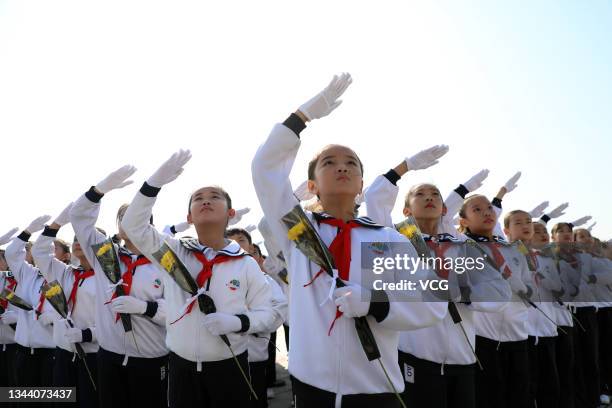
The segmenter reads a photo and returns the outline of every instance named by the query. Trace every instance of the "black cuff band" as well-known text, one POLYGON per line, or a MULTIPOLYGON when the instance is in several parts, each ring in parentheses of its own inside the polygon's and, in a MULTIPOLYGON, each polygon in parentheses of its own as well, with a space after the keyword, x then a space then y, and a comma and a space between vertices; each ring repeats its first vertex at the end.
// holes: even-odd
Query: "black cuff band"
POLYGON ((96 191, 95 190, 95 186, 92 186, 85 194, 86 198, 90 201, 94 203, 99 203, 99 202, 104 195, 105 194, 101 194, 96 191))
POLYGON ((92 332, 89 328, 82 330, 82 342, 92 342, 93 337, 92 332))
POLYGON ((239 315, 234 315, 239 318, 241 322, 241 329, 237 332, 242 333, 248 331, 250 327, 250 322, 249 317, 243 314, 237 314, 239 315))
POLYGON ((156 197, 161 189, 161 188, 151 186, 146 182, 145 181, 140 189, 140 193, 146 196, 151 198, 156 197))
POLYGON ((369 307, 368 314, 374 317, 377 322, 381 322, 389 315, 390 305, 388 296, 384 290, 376 290, 372 292, 372 296, 369 307))
POLYGON ((146 310, 143 315, 148 317, 153 318, 157 312, 158 308, 158 303, 154 301, 147 301, 147 305, 146 310))
POLYGON ((496 197, 491 201, 491 203, 492 205, 500 209, 502 209, 502 200, 496 197))
POLYGON ((545 223, 543 224, 547 224, 547 223, 551 218, 547 215, 545 214, 539 219, 545 223))
POLYGON ((299 137, 299 135, 306 127, 306 125, 304 121, 298 116, 294 113, 292 113, 282 124, 291 130, 299 137))
POLYGON ((170 228, 171 233, 174 235, 176 235, 176 233, 177 233, 174 225, 173 224, 170 228))
POLYGON ((394 185, 396 185, 397 181, 401 178, 393 168, 383 175, 383 176, 388 179, 388 181, 392 183, 394 185))
POLYGON ((32 234, 24 230, 17 236, 17 238, 25 242, 28 242, 32 234))
POLYGON ((465 197, 469 192, 469 190, 462 184, 460 184, 454 191, 458 194, 464 199, 465 197))
POLYGON ((42 233, 43 236, 51 237, 55 238, 56 237, 59 230, 60 229, 53 229, 46 225, 42 233))

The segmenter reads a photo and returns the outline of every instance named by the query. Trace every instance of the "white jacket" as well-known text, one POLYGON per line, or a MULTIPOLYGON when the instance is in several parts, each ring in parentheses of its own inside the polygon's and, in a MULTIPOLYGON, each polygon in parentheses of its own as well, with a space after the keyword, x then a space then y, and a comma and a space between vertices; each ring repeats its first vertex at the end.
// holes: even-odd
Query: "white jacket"
MULTIPOLYGON (((68 302, 75 278, 75 267, 67 265, 55 258, 54 253, 54 241, 57 230, 46 229, 36 240, 32 248, 32 255, 42 274, 48 282, 57 280, 63 289, 66 300, 68 302)), ((76 294, 76 303, 73 307, 69 305, 69 310, 73 311, 70 316, 76 328, 83 330, 90 329, 92 333, 92 342, 81 342, 83 349, 86 353, 94 353, 98 351, 99 346, 95 337, 95 323, 96 291, 95 278, 92 276, 82 281, 78 287, 76 294)), ((75 352, 74 344, 67 341, 65 337, 66 324, 53 324, 53 337, 56 345, 66 351, 75 352)))
MULTIPOLYGON (((294 194, 288 178, 300 144, 298 136, 284 124, 277 124, 266 141, 259 148, 252 162, 252 176, 257 195, 269 226, 286 260, 290 286, 290 330, 289 372, 299 380, 315 387, 341 395, 361 393, 375 393, 392 392, 378 361, 368 361, 358 338, 353 319, 342 317, 336 321, 332 331, 328 333, 337 308, 328 297, 334 280, 324 273, 310 285, 303 287, 313 278, 320 268, 309 260, 287 237, 287 230, 281 221, 282 217, 299 204, 294 194)), ((382 361, 396 389, 403 390, 404 383, 398 364, 398 350, 399 331, 415 329, 432 325, 441 320, 447 313, 446 304, 421 302, 421 293, 404 294, 412 297, 412 301, 398 301, 399 291, 389 292, 388 313, 380 321, 368 314, 367 320, 377 342, 382 361)), ((367 259, 381 253, 385 256, 395 256, 386 243, 399 242, 410 248, 410 257, 418 257, 406 238, 390 228, 356 228, 351 231, 351 248, 350 281, 359 284, 370 276, 362 274, 361 256, 367 259), (362 254, 362 243, 374 243, 363 247, 367 253, 362 254)), ((319 225, 310 212, 305 212, 326 245, 330 245, 337 233, 337 228, 323 223, 319 225)), ((418 270, 414 276, 403 272, 379 275, 385 282, 413 281, 419 277, 429 276, 426 271, 418 270)))
POLYGON ((534 280, 534 292, 531 298, 540 310, 530 307, 528 309, 528 332, 530 336, 539 337, 552 337, 557 336, 557 329, 559 308, 554 305, 559 303, 553 296, 552 291, 561 291, 562 287, 562 283, 556 270, 555 263, 552 258, 543 256, 536 251, 534 255, 537 264, 536 277, 534 280))
MULTIPOLYGON (((8 324, 4 322, 0 322, 0 344, 4 345, 9 344, 15 344, 15 330, 8 324)), ((0 288, 3 289, 9 285, 8 278, 13 276, 12 272, 8 271, 2 271, 0 274, 0 288)), ((8 302, 5 312, 15 313, 15 316, 18 316, 18 311, 19 309, 9 303, 8 302)))
MULTIPOLYGON (((39 321, 35 319, 35 310, 39 304, 41 287, 45 281, 38 268, 31 265, 25 261, 26 252, 25 247, 30 234, 23 232, 9 244, 6 249, 5 256, 7 263, 18 283, 15 294, 30 304, 35 309, 29 312, 18 308, 18 318, 17 327, 15 335, 15 341, 22 346, 30 348, 55 348, 56 345, 53 339, 53 325, 41 325, 39 321)), ((42 313, 49 312, 56 316, 56 321, 60 317, 46 299, 43 304, 42 313)))
MULTIPOLYGON (((250 256, 246 255, 235 241, 228 240, 228 245, 219 252, 198 243, 197 239, 179 239, 161 234, 148 223, 156 198, 146 196, 138 192, 126 212, 122 222, 123 229, 137 247, 150 259, 154 259, 152 255, 160 249, 165 240, 186 267, 195 281, 203 266, 193 253, 202 252, 209 261, 218 253, 237 257, 235 261, 218 264, 214 266, 209 289, 206 294, 212 298, 218 312, 247 316, 250 328, 245 332, 227 334, 228 338, 236 355, 247 350, 248 334, 264 332, 272 323, 275 318, 270 299, 271 290, 257 262, 250 256)), ((191 295, 180 288, 164 270, 163 274, 167 312, 167 344, 169 349, 184 359, 196 362, 216 361, 232 358, 231 352, 219 336, 212 335, 202 324, 203 315, 196 304, 190 313, 176 321, 182 314, 182 310, 191 295)))
MULTIPOLYGON (((164 286, 162 280, 162 273, 158 267, 153 264, 140 265, 134 271, 130 295, 145 301, 158 303, 155 315, 151 318, 144 315, 131 314, 131 319, 133 330, 126 333, 120 319, 116 322, 116 314, 112 311, 110 303, 106 304, 111 298, 113 292, 108 290, 111 283, 103 271, 95 256, 92 246, 105 241, 106 237, 95 229, 95 224, 98 218, 100 207, 99 200, 101 196, 96 196, 92 189, 75 202, 71 211, 70 220, 82 249, 90 264, 94 267, 96 288, 96 310, 95 319, 96 335, 99 345, 105 350, 128 357, 155 358, 169 354, 165 342, 166 333, 165 324, 165 315, 164 286), (97 201, 93 202, 89 197, 97 201)), ((136 256, 121 248, 121 252, 136 260, 136 256)), ((120 262, 121 274, 127 271, 124 262, 120 262)), ((119 257, 119 246, 114 243, 114 249, 119 257)))

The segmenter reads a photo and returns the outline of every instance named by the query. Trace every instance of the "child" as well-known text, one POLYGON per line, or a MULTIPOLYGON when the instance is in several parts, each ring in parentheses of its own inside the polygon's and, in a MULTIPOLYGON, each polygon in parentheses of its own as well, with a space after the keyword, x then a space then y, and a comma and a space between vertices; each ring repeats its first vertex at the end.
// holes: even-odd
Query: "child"
POLYGON ((65 264, 60 257, 67 253, 63 248, 59 254, 54 249, 55 238, 60 228, 69 222, 69 215, 72 204, 71 202, 52 223, 48 225, 34 243, 32 250, 32 255, 42 274, 48 282, 57 280, 63 288, 68 307, 69 316, 73 326, 63 319, 56 322, 53 326, 53 337, 56 344, 54 369, 53 374, 53 385, 59 387, 77 387, 77 400, 80 407, 98 407, 98 397, 84 364, 79 358, 75 358, 75 343, 80 343, 86 354, 86 362, 92 376, 93 381, 96 381, 96 354, 99 348, 95 335, 95 311, 96 299, 94 273, 79 244, 75 239, 73 246, 73 253, 80 263, 80 267, 65 264))
MULTIPOLYGON (((275 313, 275 318, 271 326, 261 333, 249 334, 248 354, 250 374, 252 383, 258 397, 258 400, 251 399, 251 406, 255 408, 259 407, 264 408, 268 407, 266 390, 269 384, 268 376, 270 348, 276 351, 275 341, 277 336, 273 336, 278 328, 286 318, 286 313, 288 306, 287 301, 279 285, 268 275, 264 274, 272 292, 271 300, 273 309, 275 313)), ((238 243, 245 252, 252 251, 257 251, 256 245, 252 244, 252 239, 250 235, 246 230, 239 228, 231 228, 226 233, 227 238, 231 239, 238 243)), ((274 366, 275 362, 273 359, 272 363, 274 366)), ((257 254, 261 257, 261 253, 257 254)))
MULTIPOLYGON (((480 269, 454 275, 463 288, 469 291, 471 300, 486 300, 452 304, 448 306, 456 308, 461 320, 460 326, 449 313, 442 322, 430 327, 401 333, 399 346, 400 366, 403 372, 411 374, 405 378, 405 390, 402 396, 407 406, 432 407, 460 406, 469 408, 475 406, 474 367, 476 361, 474 353, 475 336, 473 321, 473 310, 494 312, 501 309, 512 294, 508 285, 498 273, 490 274, 491 279, 479 279, 485 275, 480 269), (477 285, 469 281, 471 277, 482 282, 477 285)), ((412 186, 405 198, 403 215, 414 217, 428 245, 433 251, 433 256, 443 260, 465 258, 466 254, 461 242, 448 233, 444 233, 446 209, 437 186, 425 183, 412 186)), ((436 146, 418 153, 375 180, 366 192, 365 197, 368 213, 390 222, 390 211, 394 205, 398 192, 396 183, 407 171, 430 167, 439 156, 440 148, 436 146)), ((472 182, 466 182, 473 190, 486 178, 486 172, 480 172, 472 182)))
MULTIPOLYGON (((536 401, 539 408, 556 408, 559 404, 559 379, 556 362, 556 353, 555 348, 557 332, 555 309, 552 303, 554 301, 553 292, 560 293, 562 286, 559 276, 556 272, 552 258, 545 258, 530 250, 527 255, 535 265, 535 270, 531 270, 534 277, 533 293, 531 298, 537 309, 531 306, 528 310, 528 332, 530 395, 530 401, 536 401)), ((504 218, 504 232, 510 242, 521 241, 526 245, 530 245, 534 232, 531 213, 520 210, 515 210, 506 214, 504 218)))
MULTIPOLYGON (((124 248, 112 243, 112 248, 120 260, 119 264, 122 278, 118 285, 123 285, 125 296, 111 296, 116 285, 112 285, 96 258, 92 245, 103 243, 107 237, 95 228, 100 208, 100 201, 107 192, 131 184, 125 180, 136 170, 130 166, 124 166, 93 186, 73 204, 70 214, 70 220, 81 248, 89 264, 93 266, 96 289, 95 326, 99 345, 98 358, 98 391, 101 408, 121 406, 134 407, 146 406, 157 407, 166 406, 167 374, 167 349, 165 343, 165 315, 164 286, 161 280, 162 272, 140 253, 128 239, 124 248), (132 330, 126 333, 118 313, 130 315, 132 330)), ((122 239, 127 238, 119 225, 126 207, 121 207, 117 215, 119 235, 122 239)))
MULTIPOLYGON (((277 124, 266 141, 260 146, 252 162, 252 176, 257 195, 271 231, 287 263, 290 287, 290 333, 289 370, 292 376, 295 406, 342 407, 359 407, 363 406, 394 407, 399 405, 393 390, 403 391, 403 382, 397 362, 398 332, 429 326, 441 320, 446 313, 446 304, 421 302, 422 293, 411 293, 415 301, 394 301, 401 295, 396 291, 373 291, 360 285, 371 277, 362 271, 362 254, 367 260, 378 250, 386 257, 395 255, 390 243, 401 242, 411 258, 418 256, 409 242, 395 230, 377 225, 367 218, 355 218, 355 199, 363 187, 363 164, 350 148, 338 145, 327 145, 308 165, 308 189, 318 197, 322 213, 305 212, 326 246, 330 246, 340 279, 348 286, 333 289, 336 281, 328 275, 317 273, 318 268, 293 244, 281 219, 298 204, 289 181, 289 175, 300 144, 300 133, 306 126, 306 122, 326 116, 340 105, 339 98, 351 83, 350 74, 335 77, 323 91, 304 104, 282 124, 277 124), (352 317, 366 317, 381 354, 380 362, 368 361, 358 337, 352 317), (362 242, 384 243, 380 245, 365 245, 362 253, 362 242), (334 301, 325 301, 333 290, 334 301), (381 365, 385 367, 389 375, 385 376, 381 365)), ((414 274, 396 272, 395 278, 412 280, 426 273, 417 269, 414 274)), ((393 278, 386 274, 380 276, 390 282, 393 278)))
POLYGON ((126 212, 122 225, 128 237, 149 257, 160 249, 165 241, 178 256, 200 288, 198 295, 207 294, 213 301, 217 311, 204 315, 197 307, 197 300, 178 286, 167 273, 163 274, 167 312, 167 344, 170 351, 169 407, 209 406, 214 407, 238 406, 245 407, 249 405, 249 386, 242 374, 248 372, 247 352, 248 334, 264 332, 276 317, 271 307, 270 288, 256 262, 236 242, 226 239, 224 235, 229 220, 234 214, 230 196, 220 187, 209 186, 197 189, 189 198, 187 221, 193 224, 199 238, 182 240, 159 234, 148 222, 156 197, 163 186, 177 178, 192 155, 187 151, 180 151, 167 160, 142 186, 126 212), (226 335, 232 349, 225 344, 220 335, 226 335))
POLYGON ((477 407, 488 407, 492 406, 525 407, 529 406, 528 378, 527 323, 528 312, 525 300, 532 291, 532 280, 525 257, 493 235, 496 224, 497 216, 493 204, 483 195, 472 195, 465 200, 459 212, 460 218, 460 227, 466 236, 478 244, 495 263, 500 272, 507 280, 513 292, 512 299, 502 311, 495 313, 481 312, 475 313, 476 339, 476 352, 485 370, 476 374, 477 407))
POLYGON ((60 318, 59 316, 45 299, 41 292, 41 286, 46 282, 38 268, 26 261, 26 246, 31 235, 43 229, 44 225, 51 217, 43 216, 35 219, 7 246, 5 254, 7 263, 17 283, 15 294, 33 306, 34 310, 28 312, 22 309, 18 309, 18 318, 15 339, 17 346, 17 352, 15 364, 17 377, 16 379, 19 386, 31 386, 36 387, 52 385, 53 362, 54 352, 56 345, 53 339, 52 323, 60 318))
MULTIPOLYGON (((0 310, 3 314, 0 314, 0 387, 17 386, 16 380, 15 359, 17 348, 15 341, 15 329, 17 321, 18 309, 5 300, 0 300, 0 310)), ((0 248, 0 287, 9 289, 13 291, 16 289, 17 283, 9 269, 8 265, 5 258, 5 251, 0 248)), ((0 246, 9 242, 18 229, 16 227, 0 237, 0 246)))

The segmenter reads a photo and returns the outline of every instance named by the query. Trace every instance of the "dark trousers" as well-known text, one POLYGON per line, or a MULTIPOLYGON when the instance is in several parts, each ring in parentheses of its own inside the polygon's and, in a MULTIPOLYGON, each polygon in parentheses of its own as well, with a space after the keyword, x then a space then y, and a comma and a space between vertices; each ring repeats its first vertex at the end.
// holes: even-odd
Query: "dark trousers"
POLYGON ((612 307, 598 309, 597 315, 599 334, 599 342, 600 346, 599 353, 600 375, 600 393, 610 395, 612 392, 612 313, 612 307))
POLYGON ((167 370, 167 356, 156 358, 141 358, 129 357, 127 365, 123 366, 124 356, 100 348, 97 354, 98 388, 99 401, 100 407, 105 408, 127 407, 134 408, 146 407, 151 408, 167 406, 167 370))
POLYGON ((276 331, 270 334, 270 339, 268 343, 268 358, 266 366, 266 383, 267 387, 272 387, 276 381, 276 343, 277 335, 276 331))
MULTIPOLYGON (((76 391, 78 406, 82 408, 94 408, 98 407, 98 396, 92 384, 84 364, 74 353, 58 348, 55 351, 55 361, 53 373, 53 386, 60 387, 76 387, 76 391)), ((87 364, 91 372, 94 382, 97 381, 97 353, 88 353, 86 357, 87 364)))
POLYGON ((559 379, 560 392, 559 397, 559 408, 574 408, 575 394, 574 376, 575 372, 574 341, 574 331, 577 328, 566 326, 562 326, 564 333, 558 329, 558 335, 556 339, 556 360, 559 379))
POLYGON ((537 400, 537 408, 558 408, 559 404, 559 379, 557 370, 555 345, 556 341, 556 337, 541 337, 537 338, 530 336, 528 340, 530 395, 530 404, 537 400))
MULTIPOLYGON (((292 376, 291 378, 295 404, 295 408, 335 408, 335 404, 336 394, 312 386, 304 383, 292 376)), ((360 394, 342 395, 341 408, 399 408, 401 405, 396 396, 392 393, 382 393, 380 394, 360 394)))
POLYGON ((0 386, 4 387, 13 386, 17 385, 15 362, 17 350, 17 346, 14 342, 13 344, 0 345, 0 386))
MULTIPOLYGON (((171 352, 169 359, 170 376, 169 381, 169 407, 174 408, 189 408, 193 407, 206 408, 223 408, 227 407, 246 408, 250 407, 250 390, 233 358, 217 361, 203 362, 201 371, 197 371, 197 364, 181 357, 171 352)), ((237 356, 240 365, 248 377, 249 369, 247 351, 237 356)))
POLYGON ((596 312, 594 307, 578 307, 576 311, 576 317, 585 329, 578 328, 574 331, 575 337, 574 341, 576 369, 575 376, 576 384, 575 395, 576 407, 585 408, 593 408, 599 405, 600 388, 599 383, 599 336, 596 312))
POLYGON ((476 336, 476 353, 484 369, 476 371, 476 407, 481 408, 488 408, 492 407, 501 408, 529 408, 529 374, 527 340, 510 342, 500 342, 488 339, 480 336, 476 336))
POLYGON ((402 398, 407 407, 432 408, 449 408, 453 407, 470 408, 475 408, 474 365, 442 365, 437 363, 421 359, 414 356, 400 351, 399 356, 400 368, 404 376, 405 384, 405 389, 402 394, 402 398))
POLYGON ((290 329, 288 325, 283 324, 284 334, 286 346, 287 352, 289 349, 289 329, 290 329))
MULTIPOLYGON (((27 348, 17 344, 16 347, 15 363, 16 375, 16 385, 20 387, 47 387, 52 386, 53 371, 54 363, 54 349, 41 348, 33 349, 27 348)), ((24 402, 15 405, 21 408, 38 407, 45 404, 33 402, 24 402)))
POLYGON ((266 372, 268 368, 268 361, 262 361, 260 362, 249 362, 249 366, 250 372, 251 382, 259 400, 251 399, 251 408, 268 408, 267 395, 267 389, 266 372))

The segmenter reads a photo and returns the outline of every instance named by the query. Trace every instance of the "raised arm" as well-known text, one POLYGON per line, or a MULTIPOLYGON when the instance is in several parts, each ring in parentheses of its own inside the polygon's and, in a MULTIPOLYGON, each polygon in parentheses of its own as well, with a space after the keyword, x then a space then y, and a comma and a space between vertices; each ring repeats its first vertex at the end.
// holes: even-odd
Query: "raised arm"
POLYGON ((17 238, 13 239, 5 251, 5 258, 8 265, 12 272, 15 279, 19 282, 30 274, 38 273, 38 269, 26 261, 26 245, 32 234, 41 230, 51 217, 47 215, 36 218, 32 221, 25 230, 20 233, 17 238))
POLYGON ((350 75, 343 73, 340 77, 336 76, 326 88, 303 105, 281 124, 275 125, 267 139, 258 149, 252 162, 252 176, 254 185, 260 204, 273 234, 276 239, 280 249, 287 254, 291 244, 286 235, 286 229, 281 221, 282 217, 299 203, 294 194, 289 178, 300 144, 300 133, 306 126, 306 122, 323 117, 328 115, 342 103, 339 99, 352 81, 350 75))
POLYGON ((69 222, 69 216, 72 205, 71 202, 51 224, 45 227, 42 233, 36 240, 32 248, 32 255, 35 263, 47 281, 59 280, 61 282, 66 269, 66 264, 54 257, 54 240, 60 228, 69 222))

